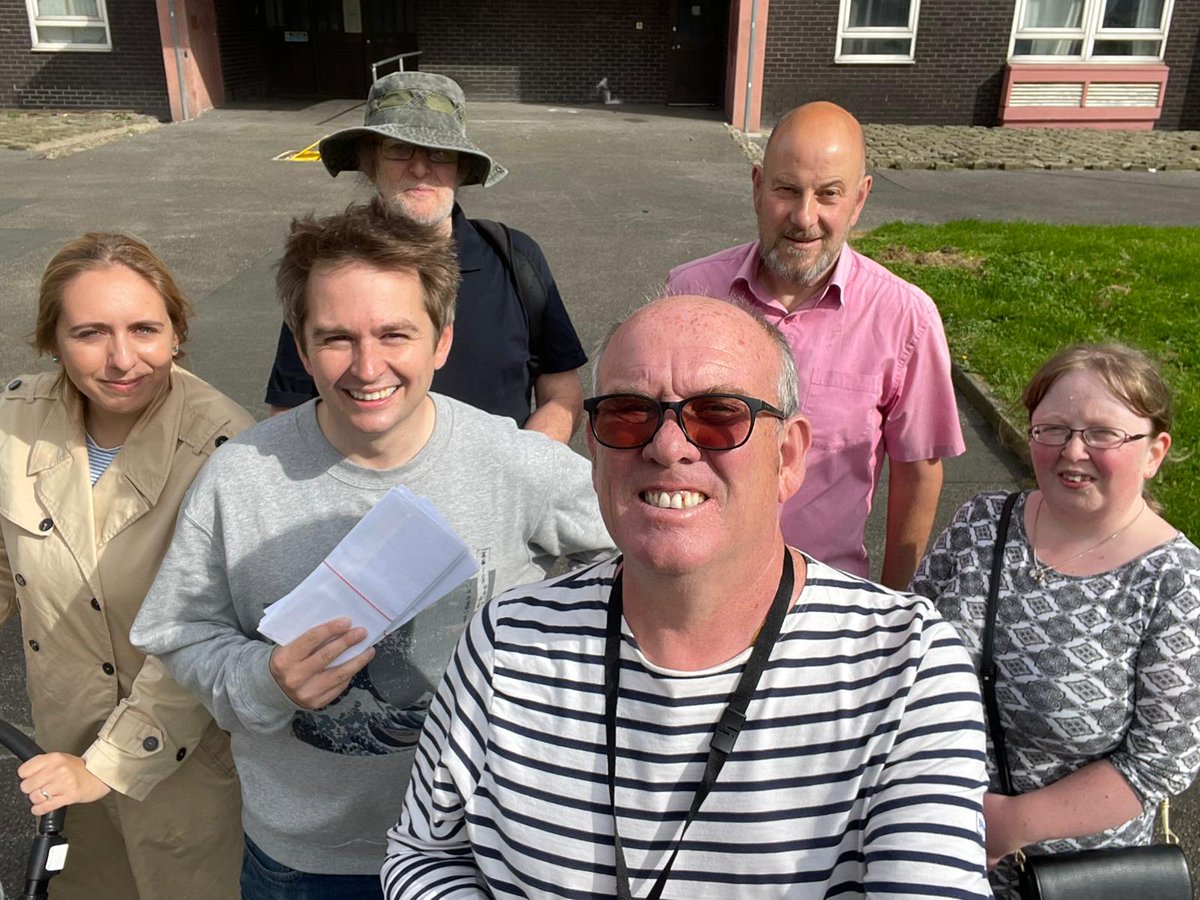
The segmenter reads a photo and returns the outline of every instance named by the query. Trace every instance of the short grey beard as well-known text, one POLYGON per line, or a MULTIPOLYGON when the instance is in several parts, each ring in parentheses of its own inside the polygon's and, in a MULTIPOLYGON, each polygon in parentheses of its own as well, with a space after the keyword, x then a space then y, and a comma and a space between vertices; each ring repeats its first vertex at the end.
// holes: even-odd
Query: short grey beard
POLYGON ((453 203, 444 215, 418 217, 413 215, 398 202, 388 202, 388 208, 389 212, 417 225, 429 227, 437 227, 451 217, 453 210, 453 203))
POLYGON ((819 282, 825 274, 836 261, 841 252, 842 246, 822 251, 812 263, 807 264, 786 260, 784 252, 776 245, 768 249, 763 257, 763 261, 776 277, 786 282, 811 286, 819 282))
POLYGON ((376 185, 372 184, 385 204, 389 213, 417 225, 428 227, 438 227, 451 218, 457 197, 457 190, 453 193, 449 206, 444 215, 440 215, 435 219, 428 216, 419 218, 412 216, 400 201, 394 197, 385 196, 376 185))

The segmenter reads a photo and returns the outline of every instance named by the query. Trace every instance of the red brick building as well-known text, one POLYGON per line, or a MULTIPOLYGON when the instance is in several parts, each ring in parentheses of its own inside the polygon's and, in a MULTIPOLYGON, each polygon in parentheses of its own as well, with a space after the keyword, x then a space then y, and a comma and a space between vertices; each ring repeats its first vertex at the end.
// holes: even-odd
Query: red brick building
POLYGON ((457 78, 472 98, 562 103, 598 102, 606 95, 628 102, 719 106, 734 124, 752 131, 801 101, 835 99, 869 122, 996 125, 1057 124, 1121 127, 1200 128, 1200 0, 691 0, 298 0, 0 0, 0 107, 122 107, 178 120, 233 99, 263 96, 365 97, 372 62, 418 50, 417 66, 457 78))

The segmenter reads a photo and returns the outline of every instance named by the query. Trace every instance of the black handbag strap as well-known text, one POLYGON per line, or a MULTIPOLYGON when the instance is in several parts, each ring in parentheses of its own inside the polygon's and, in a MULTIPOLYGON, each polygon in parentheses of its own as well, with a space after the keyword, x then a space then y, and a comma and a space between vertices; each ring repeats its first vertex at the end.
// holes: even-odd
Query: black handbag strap
MULTIPOLYGON (((647 900, 656 900, 661 896, 686 832, 713 786, 745 723, 747 709, 779 634, 789 608, 794 582, 794 568, 790 550, 785 548, 781 575, 774 599, 754 642, 751 654, 711 738, 705 770, 671 854, 647 895, 647 900)), ((618 829, 615 797, 616 779, 616 719, 620 670, 621 621, 623 606, 622 574, 619 570, 610 593, 606 633, 605 662, 606 734, 607 770, 610 804, 612 808, 617 896, 620 900, 633 900, 628 870, 618 829)))
POLYGON ((982 651, 980 669, 981 685, 992 743, 1002 790, 1005 795, 1014 795, 995 687, 997 670, 993 653, 999 589, 1009 525, 1014 507, 1020 496, 1019 491, 1008 495, 1004 502, 997 528, 988 593, 986 617, 982 637, 982 651))

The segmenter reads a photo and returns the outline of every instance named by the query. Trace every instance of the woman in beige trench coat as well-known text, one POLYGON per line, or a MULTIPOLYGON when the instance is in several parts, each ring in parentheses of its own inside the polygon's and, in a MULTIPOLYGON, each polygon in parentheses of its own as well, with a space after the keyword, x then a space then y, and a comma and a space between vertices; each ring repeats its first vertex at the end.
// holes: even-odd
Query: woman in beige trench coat
POLYGON ((36 740, 49 752, 20 766, 21 786, 36 816, 70 804, 65 833, 71 842, 65 869, 51 884, 51 897, 132 900, 236 897, 241 853, 240 792, 226 736, 196 699, 170 679, 156 659, 143 657, 128 641, 129 629, 171 540, 178 508, 194 476, 219 444, 253 422, 245 411, 200 379, 173 365, 187 334, 189 307, 164 264, 143 243, 121 235, 89 234, 65 246, 52 260, 42 278, 34 346, 60 364, 58 373, 13 379, 0 393, 0 622, 19 613, 36 740))

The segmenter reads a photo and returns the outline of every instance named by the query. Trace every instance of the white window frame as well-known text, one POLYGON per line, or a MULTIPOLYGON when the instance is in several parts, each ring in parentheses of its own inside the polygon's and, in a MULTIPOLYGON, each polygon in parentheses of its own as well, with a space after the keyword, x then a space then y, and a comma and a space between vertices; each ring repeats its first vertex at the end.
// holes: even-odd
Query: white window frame
POLYGON ((910 0, 908 27, 864 27, 850 28, 849 23, 851 0, 840 0, 835 63, 864 64, 911 64, 915 62, 915 56, 920 0, 910 0), (910 41, 910 49, 908 54, 853 54, 843 53, 843 42, 847 40, 872 38, 887 39, 904 38, 910 41))
POLYGON ((1160 62, 1164 59, 1174 0, 1164 0, 1161 27, 1156 29, 1133 28, 1119 29, 1101 27, 1104 11, 1105 0, 1085 0, 1081 27, 1065 29, 1053 28, 1019 28, 1029 0, 1016 0, 1008 54, 1009 62, 1051 63, 1066 64, 1080 62, 1108 64, 1160 62), (1095 54, 1095 43, 1104 40, 1121 40, 1125 41, 1154 40, 1159 41, 1159 53, 1152 56, 1104 56, 1095 54), (1081 42, 1081 53, 1077 55, 1015 55, 1017 40, 1076 40, 1081 42))
POLYGON ((38 0, 25 0, 31 31, 32 50, 40 52, 60 52, 64 51, 95 52, 110 52, 112 48, 111 33, 109 27, 105 0, 97 0, 98 17, 94 18, 85 16, 61 16, 41 15, 38 6, 38 0), (75 27, 104 28, 105 39, 103 43, 48 42, 40 39, 38 27, 75 27))

